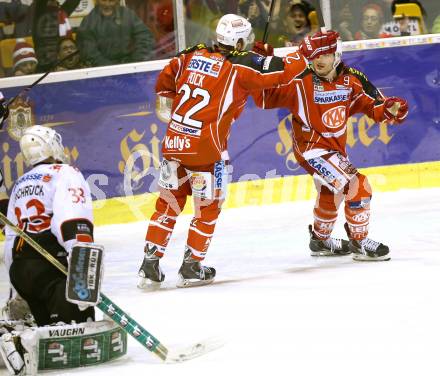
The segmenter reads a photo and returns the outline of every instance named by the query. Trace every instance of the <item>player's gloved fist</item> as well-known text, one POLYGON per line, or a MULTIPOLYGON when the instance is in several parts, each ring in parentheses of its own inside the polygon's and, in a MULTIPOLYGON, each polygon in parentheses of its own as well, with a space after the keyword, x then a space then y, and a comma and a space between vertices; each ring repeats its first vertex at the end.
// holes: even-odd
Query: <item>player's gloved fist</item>
POLYGON ((400 123, 404 121, 408 114, 408 105, 407 101, 401 98, 395 97, 390 97, 385 99, 384 104, 384 114, 387 119, 392 122, 400 123))
POLYGON ((313 36, 306 36, 300 44, 299 49, 305 58, 309 60, 312 60, 324 54, 328 54, 336 52, 337 46, 337 41, 339 37, 339 33, 332 30, 325 32, 316 32, 313 36))
POLYGON ((253 46, 252 51, 260 55, 265 56, 273 56, 274 52, 274 48, 269 44, 262 41, 256 41, 253 46))

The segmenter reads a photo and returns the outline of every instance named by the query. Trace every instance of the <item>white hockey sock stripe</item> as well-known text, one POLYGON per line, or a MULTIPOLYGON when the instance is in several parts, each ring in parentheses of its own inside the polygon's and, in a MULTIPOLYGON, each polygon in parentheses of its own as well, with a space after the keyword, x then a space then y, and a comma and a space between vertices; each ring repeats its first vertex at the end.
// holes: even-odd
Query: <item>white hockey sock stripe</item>
POLYGON ((150 225, 156 226, 169 232, 171 232, 174 230, 172 229, 171 229, 155 221, 150 221, 150 225))
POLYGON ((191 225, 190 230, 192 230, 203 236, 210 238, 214 235, 212 234, 208 234, 201 231, 195 227, 191 225))

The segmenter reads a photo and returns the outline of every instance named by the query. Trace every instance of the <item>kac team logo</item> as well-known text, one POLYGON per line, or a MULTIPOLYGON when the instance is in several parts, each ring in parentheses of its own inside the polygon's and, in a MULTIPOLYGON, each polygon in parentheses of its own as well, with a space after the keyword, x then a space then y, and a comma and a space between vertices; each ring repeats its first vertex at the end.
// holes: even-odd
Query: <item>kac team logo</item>
POLYGON ((322 121, 326 127, 331 128, 338 128, 344 125, 346 121, 346 110, 345 106, 337 106, 337 107, 327 110, 322 116, 322 121))

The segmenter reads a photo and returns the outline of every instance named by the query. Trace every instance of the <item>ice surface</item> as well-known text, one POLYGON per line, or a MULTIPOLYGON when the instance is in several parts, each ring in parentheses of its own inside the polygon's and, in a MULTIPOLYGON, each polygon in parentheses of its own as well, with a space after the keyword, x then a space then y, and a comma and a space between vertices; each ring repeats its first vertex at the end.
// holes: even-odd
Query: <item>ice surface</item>
MULTIPOLYGON (((311 222, 313 202, 309 201, 269 206, 223 210, 205 263, 217 269, 216 282, 209 286, 187 289, 176 289, 177 272, 181 262, 190 216, 181 216, 166 254, 161 262, 166 278, 161 291, 146 292, 136 288, 137 274, 143 254, 143 245, 147 222, 99 227, 96 231, 96 241, 106 246, 103 291, 167 346, 188 345, 207 337, 221 337, 226 341, 223 347, 202 357, 181 364, 165 365, 130 338, 127 357, 102 366, 46 373, 52 375, 149 375, 153 376, 236 375, 348 375, 440 375, 440 189, 426 189, 374 194, 373 198, 370 237, 390 246, 392 258, 390 262, 362 263, 352 261, 350 256, 335 258, 313 258, 309 256, 307 225, 311 222)), ((2 270, 0 293, 6 299, 5 276, 2 270)), ((344 236, 342 217, 337 226, 335 235, 344 236)))

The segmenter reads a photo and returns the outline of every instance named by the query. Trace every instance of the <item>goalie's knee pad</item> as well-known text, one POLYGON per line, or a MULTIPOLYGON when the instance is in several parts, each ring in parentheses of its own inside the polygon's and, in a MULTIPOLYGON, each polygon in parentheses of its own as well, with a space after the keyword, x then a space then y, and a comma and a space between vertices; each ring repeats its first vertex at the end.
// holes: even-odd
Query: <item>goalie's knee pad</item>
POLYGON ((120 357, 127 352, 127 335, 117 324, 104 320, 102 321, 78 324, 49 326, 28 328, 20 332, 14 333, 14 344, 19 355, 14 355, 14 350, 8 336, 7 338, 7 350, 15 364, 14 369, 24 365, 25 370, 20 372, 27 374, 36 375, 39 370, 50 370, 70 368, 100 364, 120 357), (18 356, 22 359, 22 364, 18 356))

